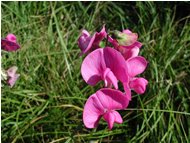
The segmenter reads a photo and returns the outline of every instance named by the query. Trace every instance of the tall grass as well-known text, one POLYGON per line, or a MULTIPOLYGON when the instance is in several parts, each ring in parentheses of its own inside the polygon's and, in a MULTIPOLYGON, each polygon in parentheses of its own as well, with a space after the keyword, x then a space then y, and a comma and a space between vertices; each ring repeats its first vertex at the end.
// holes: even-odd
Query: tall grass
MULTIPOLYGON (((7 68, 13 65, 17 65, 21 75, 15 86, 11 89, 5 86, 1 90, 1 118, 2 142, 21 143, 37 142, 41 143, 76 142, 88 142, 92 141, 103 142, 167 142, 189 142, 190 138, 190 64, 190 24, 189 22, 190 14, 183 17, 176 17, 179 11, 176 10, 178 3, 173 4, 173 8, 169 2, 1 2, 1 36, 4 37, 10 32, 16 35, 21 46, 21 49, 15 53, 3 53, 2 58, 2 67, 7 68), (124 124, 115 124, 113 130, 109 131, 105 122, 102 119, 97 129, 86 129, 82 122, 82 112, 84 104, 87 98, 97 90, 98 86, 92 87, 87 85, 83 80, 80 73, 80 68, 83 58, 79 56, 80 51, 77 45, 77 40, 82 29, 86 29, 92 32, 100 30, 104 23, 109 31, 115 29, 120 30, 128 28, 139 34, 139 40, 144 44, 140 54, 144 56, 149 61, 149 65, 146 71, 142 76, 146 77, 149 81, 147 92, 142 95, 133 94, 133 98, 127 110, 119 112, 123 115, 124 124)), ((189 3, 185 4, 190 7, 189 3)))

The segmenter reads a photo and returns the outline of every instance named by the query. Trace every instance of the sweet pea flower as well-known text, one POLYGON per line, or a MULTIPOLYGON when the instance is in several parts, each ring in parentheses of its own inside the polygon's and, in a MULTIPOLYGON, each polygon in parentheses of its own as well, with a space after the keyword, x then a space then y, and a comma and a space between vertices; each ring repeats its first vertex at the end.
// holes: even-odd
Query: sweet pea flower
MULTIPOLYGON (((86 82, 87 83, 92 86, 96 85, 99 81, 103 80, 105 84, 105 87, 113 85, 116 88, 114 89, 118 89, 118 80, 122 82, 128 83, 128 77, 127 73, 126 62, 121 53, 114 49, 109 47, 105 47, 107 48, 103 48, 97 49, 89 54, 90 55, 87 55, 82 64, 81 69, 81 73, 83 78, 86 82)), ((129 96, 128 93, 127 91, 127 96, 129 96)))
POLYGON ((94 50, 101 47, 99 46, 100 42, 107 36, 107 34, 105 30, 105 24, 100 32, 96 32, 93 36, 90 36, 89 32, 85 30, 82 31, 82 35, 79 37, 78 41, 78 45, 81 50, 81 54, 79 55, 85 54, 94 50))
POLYGON ((111 89, 107 88, 104 88, 99 90, 98 91, 89 97, 85 104, 83 112, 83 119, 84 125, 88 128, 93 128, 97 127, 99 120, 100 120, 102 116, 104 119, 108 124, 109 129, 111 130, 113 127, 114 123, 116 123, 120 124, 123 122, 122 118, 118 112, 114 110, 120 110, 124 109, 128 106, 129 102, 129 101, 123 93, 118 90, 111 89))
POLYGON ((1 49, 2 49, 6 51, 15 51, 19 49, 20 47, 21 46, 17 43, 16 36, 13 34, 8 34, 5 39, 1 39, 1 49))
POLYGON ((14 85, 17 79, 19 78, 20 74, 16 74, 16 72, 18 68, 15 66, 12 67, 7 70, 7 74, 8 78, 7 83, 10 85, 11 89, 14 85))
POLYGON ((134 57, 138 56, 139 52, 139 47, 140 49, 142 45, 143 44, 137 41, 138 37, 139 36, 135 33, 132 33, 130 30, 126 29, 121 32, 117 31, 114 32, 114 35, 115 39, 111 38, 113 37, 108 36, 108 41, 113 45, 115 49, 119 51, 123 55, 126 60, 132 57, 134 57))
POLYGON ((126 62, 127 72, 128 70, 129 81, 128 83, 124 83, 124 89, 125 87, 128 91, 129 89, 129 88, 133 90, 137 93, 139 94, 143 94, 145 92, 147 84, 148 84, 148 81, 146 79, 142 78, 135 77, 139 74, 143 73, 146 68, 148 63, 147 62, 145 58, 140 56, 136 56, 138 57, 134 57, 127 60, 126 62))

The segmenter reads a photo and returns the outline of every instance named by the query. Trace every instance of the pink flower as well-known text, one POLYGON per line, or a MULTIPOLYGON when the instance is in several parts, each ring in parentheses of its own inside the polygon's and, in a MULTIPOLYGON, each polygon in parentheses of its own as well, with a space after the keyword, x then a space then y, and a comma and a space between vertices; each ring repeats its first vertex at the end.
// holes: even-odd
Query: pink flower
POLYGON ((128 83, 124 83, 124 87, 128 89, 128 88, 133 89, 136 93, 141 94, 143 94, 145 92, 147 84, 148 84, 148 81, 146 79, 142 78, 137 78, 136 76, 139 74, 143 73, 147 66, 147 62, 145 58, 140 56, 135 57, 131 58, 126 61, 127 69, 129 78, 129 82, 128 83))
POLYGON ((115 122, 120 124, 123 122, 122 118, 118 112, 114 110, 120 110, 124 109, 128 106, 129 102, 129 101, 123 93, 117 90, 109 89, 110 88, 105 88, 99 90, 94 94, 89 97, 84 107, 83 114, 83 121, 86 127, 89 128, 93 128, 97 127, 99 121, 102 116, 104 119, 108 124, 109 129, 111 130, 115 122))
POLYGON ((101 48, 94 51, 87 55, 82 64, 81 69, 81 73, 83 78, 88 84, 93 86, 97 84, 98 82, 102 80, 105 82, 105 87, 113 85, 116 88, 114 89, 118 89, 118 80, 120 80, 122 82, 128 82, 127 70, 126 66, 126 62, 121 53, 114 49, 109 47, 105 47, 107 48, 101 48))
POLYGON ((109 36, 108 39, 109 42, 113 45, 115 49, 119 51, 123 55, 126 60, 132 57, 134 57, 138 56, 139 51, 139 47, 140 49, 142 45, 143 44, 137 41, 138 37, 139 36, 135 33, 132 33, 130 30, 126 29, 127 30, 123 30, 123 32, 119 32, 117 31, 114 33, 116 38, 117 39, 113 39, 113 38, 109 36))
POLYGON ((8 79, 7 83, 11 86, 9 87, 13 87, 17 79, 19 78, 20 74, 16 74, 16 72, 18 68, 15 66, 12 67, 7 70, 8 79))
POLYGON ((89 36, 91 35, 87 32, 89 31, 84 30, 83 29, 82 34, 79 38, 78 41, 78 45, 81 50, 81 54, 80 55, 84 54, 88 52, 90 52, 98 48, 100 48, 99 45, 99 44, 107 35, 106 31, 105 30, 105 24, 102 29, 99 33, 97 31, 93 36, 89 36))
POLYGON ((19 49, 20 47, 21 46, 17 43, 16 38, 17 37, 13 34, 8 34, 6 38, 5 39, 1 39, 1 48, 6 51, 15 51, 19 49))
POLYGON ((16 36, 15 35, 10 33, 10 34, 7 35, 6 39, 9 41, 16 43, 17 41, 16 40, 16 36))

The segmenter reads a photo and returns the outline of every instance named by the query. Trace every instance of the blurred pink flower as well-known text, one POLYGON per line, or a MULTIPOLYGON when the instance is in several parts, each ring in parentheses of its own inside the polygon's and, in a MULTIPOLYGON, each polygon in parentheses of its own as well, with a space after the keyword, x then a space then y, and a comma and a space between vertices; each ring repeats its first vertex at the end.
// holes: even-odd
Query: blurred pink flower
POLYGON ((16 36, 13 34, 11 33, 7 35, 6 38, 7 40, 15 43, 18 42, 16 40, 16 36))
POLYGON ((15 66, 12 67, 7 70, 8 79, 7 83, 11 86, 9 87, 13 87, 17 79, 19 78, 20 74, 16 74, 16 72, 18 68, 15 66))
POLYGON ((117 90, 106 88, 104 88, 97 91, 97 92, 89 97, 85 104, 83 112, 83 121, 86 127, 89 128, 93 128, 97 127, 99 121, 102 116, 104 119, 108 124, 109 129, 111 130, 115 122, 120 124, 123 122, 122 118, 118 112, 114 110, 120 110, 124 109, 128 106, 129 102, 129 101, 123 93, 117 90))
POLYGON ((6 51, 15 51, 19 49, 20 47, 21 46, 17 43, 16 38, 17 37, 13 34, 8 34, 6 38, 5 39, 1 39, 1 49, 5 50, 6 51))
POLYGON ((99 33, 97 31, 93 36, 89 36, 91 35, 87 32, 89 31, 84 30, 83 29, 82 34, 79 38, 78 41, 78 45, 81 50, 81 54, 79 55, 85 54, 94 50, 98 48, 100 48, 99 45, 102 40, 107 36, 107 34, 105 30, 105 24, 102 29, 99 33))

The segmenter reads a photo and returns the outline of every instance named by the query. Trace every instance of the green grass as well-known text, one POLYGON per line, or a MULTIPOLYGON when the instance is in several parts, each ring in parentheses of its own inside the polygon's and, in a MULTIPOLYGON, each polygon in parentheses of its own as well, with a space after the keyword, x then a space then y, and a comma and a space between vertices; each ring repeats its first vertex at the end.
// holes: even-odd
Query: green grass
POLYGON ((16 35, 21 46, 19 51, 11 53, 3 53, 2 58, 2 67, 7 68, 13 65, 18 65, 18 71, 21 75, 15 86, 11 89, 6 86, 1 89, 1 138, 2 142, 11 143, 36 143, 89 142, 93 140, 99 142, 128 142, 135 143, 148 142, 155 143, 160 142, 185 143, 190 141, 190 61, 190 15, 176 17, 180 11, 175 8, 178 4, 183 4, 190 7, 190 3, 176 3, 170 6, 171 2, 81 2, 1 2, 1 37, 5 37, 10 32, 16 35), (133 98, 127 110, 121 112, 124 123, 119 125, 116 123, 112 131, 108 131, 106 122, 101 120, 97 129, 86 129, 83 124, 82 119, 82 112, 84 104, 88 97, 96 91, 100 85, 93 87, 87 85, 81 77, 80 68, 83 58, 79 56, 80 51, 77 45, 77 40, 82 29, 87 29, 92 33, 100 29, 104 23, 109 31, 116 29, 120 30, 128 28, 139 34, 139 39, 143 44, 140 54, 144 56, 149 62, 149 66, 142 76, 147 78, 149 82, 146 93, 142 95, 133 94, 133 98))

